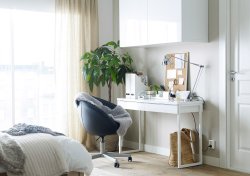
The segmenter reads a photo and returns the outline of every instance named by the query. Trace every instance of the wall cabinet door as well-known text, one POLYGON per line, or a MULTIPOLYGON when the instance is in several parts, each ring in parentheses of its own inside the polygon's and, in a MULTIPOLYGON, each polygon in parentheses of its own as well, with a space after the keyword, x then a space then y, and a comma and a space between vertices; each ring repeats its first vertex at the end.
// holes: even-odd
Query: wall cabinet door
POLYGON ((120 0, 119 4, 119 8, 120 28, 120 45, 123 46, 131 46, 146 45, 147 43, 147 0, 120 0))
POLYGON ((181 12, 181 0, 148 0, 148 44, 156 44, 163 43, 180 42, 181 40, 181 19, 182 21, 181 12))
POLYGON ((164 43, 181 42, 207 42, 208 38, 208 0, 120 0, 120 41, 122 47, 131 46, 136 46, 158 44, 164 43))

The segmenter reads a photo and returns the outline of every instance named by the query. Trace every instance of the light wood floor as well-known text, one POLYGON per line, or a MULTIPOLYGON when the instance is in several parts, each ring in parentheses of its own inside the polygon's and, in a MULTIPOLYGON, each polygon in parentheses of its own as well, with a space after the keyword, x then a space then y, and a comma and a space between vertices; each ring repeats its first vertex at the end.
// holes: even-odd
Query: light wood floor
POLYGON ((113 176, 250 176, 250 174, 246 174, 214 167, 206 165, 192 167, 183 169, 179 169, 172 167, 168 165, 168 157, 144 152, 138 153, 132 153, 133 162, 127 162, 127 159, 119 159, 120 164, 120 168, 114 168, 112 162, 104 158, 100 158, 93 160, 95 168, 102 171, 107 174, 108 173, 113 176))

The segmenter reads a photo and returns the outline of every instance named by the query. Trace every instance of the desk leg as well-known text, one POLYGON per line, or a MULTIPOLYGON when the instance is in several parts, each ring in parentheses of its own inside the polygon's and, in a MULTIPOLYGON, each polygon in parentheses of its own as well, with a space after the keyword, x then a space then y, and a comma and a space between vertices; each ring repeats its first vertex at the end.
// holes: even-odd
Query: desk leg
POLYGON ((203 163, 202 159, 203 161, 202 155, 203 157, 202 150, 202 107, 203 109, 202 105, 200 108, 199 115, 199 163, 201 164, 203 163))
POLYGON ((178 168, 181 168, 181 134, 180 127, 181 129, 180 118, 180 114, 177 114, 177 127, 178 125, 177 129, 178 127, 177 134, 177 138, 178 140, 177 139, 178 149, 178 168))
POLYGON ((139 132, 139 151, 142 151, 143 150, 142 147, 141 132, 142 132, 141 125, 141 111, 139 111, 139 121, 138 119, 139 123, 138 121, 139 125, 139 130, 138 128, 139 132))
POLYGON ((121 155, 122 151, 123 137, 121 136, 119 136, 119 152, 121 155))
POLYGON ((203 107, 201 104, 199 112, 199 161, 195 163, 185 164, 182 165, 181 162, 181 139, 180 122, 180 114, 177 115, 178 132, 178 161, 178 168, 182 168, 189 167, 193 166, 200 165, 203 163, 202 152, 202 111, 203 107))
POLYGON ((122 151, 122 147, 121 149, 123 143, 123 141, 122 143, 123 138, 119 136, 119 153, 132 153, 137 152, 144 151, 144 149, 142 141, 142 137, 146 136, 144 134, 144 124, 142 126, 142 123, 144 123, 144 114, 143 115, 142 117, 142 113, 144 113, 144 111, 142 112, 140 111, 139 110, 138 119, 139 117, 138 122, 138 132, 139 134, 138 139, 139 137, 138 141, 139 145, 138 143, 138 149, 125 151, 122 151))

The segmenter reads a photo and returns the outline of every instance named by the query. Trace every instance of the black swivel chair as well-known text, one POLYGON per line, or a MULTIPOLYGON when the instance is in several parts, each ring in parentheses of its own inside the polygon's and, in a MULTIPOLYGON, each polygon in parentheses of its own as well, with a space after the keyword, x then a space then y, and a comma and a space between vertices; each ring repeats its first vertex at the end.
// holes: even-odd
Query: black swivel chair
MULTIPOLYGON (((110 152, 106 152, 105 149, 104 137, 107 135, 115 134, 118 128, 119 128, 119 124, 115 121, 107 114, 99 108, 96 106, 87 101, 81 100, 79 103, 81 114, 81 121, 87 132, 94 135, 98 136, 101 138, 100 145, 100 153, 98 154, 92 155, 92 159, 95 159, 100 157, 104 157, 114 162, 114 167, 118 168, 119 167, 119 163, 117 159, 113 157, 128 157, 128 161, 132 161, 132 158, 130 154, 125 154, 110 152)), ((116 107, 116 105, 105 100, 95 97, 93 98, 95 98, 101 102, 106 106, 112 109, 116 107)))

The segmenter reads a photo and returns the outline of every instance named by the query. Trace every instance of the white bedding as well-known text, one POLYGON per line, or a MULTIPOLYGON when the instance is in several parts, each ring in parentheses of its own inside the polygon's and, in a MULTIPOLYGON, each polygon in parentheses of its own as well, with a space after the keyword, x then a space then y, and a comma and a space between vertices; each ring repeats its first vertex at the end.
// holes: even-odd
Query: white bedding
MULTIPOLYGON (((22 136, 12 136, 19 143, 23 150, 26 157, 24 168, 25 172, 24 176, 58 176, 72 171, 84 173, 89 176, 93 168, 92 160, 91 156, 84 147, 84 146, 77 141, 67 137, 63 136, 52 136, 48 134, 36 133, 38 134, 30 134, 22 136)), ((0 173, 5 172, 3 168, 2 169, 0 165, 0 173)))
POLYGON ((90 175, 93 169, 92 157, 85 148, 84 146, 77 141, 67 137, 63 136, 57 136, 56 138, 59 143, 64 151, 65 156, 67 165, 69 166, 69 172, 72 171, 85 173, 86 175, 90 175))

